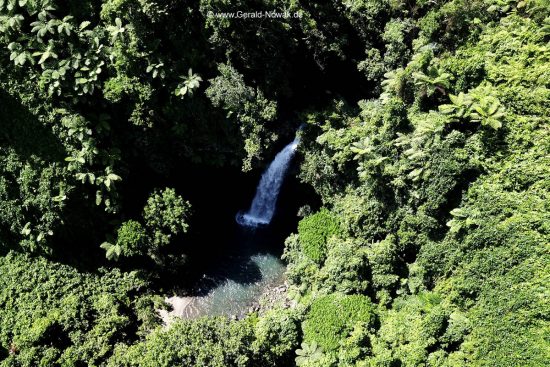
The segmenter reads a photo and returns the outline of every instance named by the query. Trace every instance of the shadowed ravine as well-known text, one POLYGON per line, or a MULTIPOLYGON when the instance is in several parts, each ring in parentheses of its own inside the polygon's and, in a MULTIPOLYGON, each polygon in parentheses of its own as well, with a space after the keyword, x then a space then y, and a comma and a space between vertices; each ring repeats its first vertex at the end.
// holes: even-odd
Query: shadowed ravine
POLYGON ((234 238, 231 242, 239 245, 239 251, 227 259, 226 263, 220 265, 213 271, 206 271, 193 290, 190 296, 182 296, 176 295, 165 299, 172 307, 171 311, 160 310, 163 320, 168 324, 171 317, 195 318, 202 316, 226 315, 232 317, 242 317, 252 308, 257 307, 258 300, 269 291, 283 284, 285 267, 278 257, 266 250, 270 239, 274 237, 270 225, 277 209, 277 203, 283 182, 300 139, 296 137, 293 141, 283 148, 275 157, 263 174, 257 187, 255 195, 249 210, 245 213, 241 212, 237 213, 235 227, 233 233, 228 233, 228 237, 234 238))

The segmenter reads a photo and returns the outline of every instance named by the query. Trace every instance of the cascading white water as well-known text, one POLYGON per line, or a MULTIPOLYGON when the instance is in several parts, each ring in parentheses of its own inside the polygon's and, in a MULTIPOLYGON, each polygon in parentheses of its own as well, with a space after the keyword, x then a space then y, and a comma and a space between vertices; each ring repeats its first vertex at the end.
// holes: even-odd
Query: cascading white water
POLYGON ((262 176, 252 203, 250 209, 245 213, 238 213, 236 219, 239 224, 243 226, 256 227, 260 225, 266 225, 270 223, 275 211, 278 196, 287 170, 299 142, 299 137, 297 137, 279 152, 262 176))

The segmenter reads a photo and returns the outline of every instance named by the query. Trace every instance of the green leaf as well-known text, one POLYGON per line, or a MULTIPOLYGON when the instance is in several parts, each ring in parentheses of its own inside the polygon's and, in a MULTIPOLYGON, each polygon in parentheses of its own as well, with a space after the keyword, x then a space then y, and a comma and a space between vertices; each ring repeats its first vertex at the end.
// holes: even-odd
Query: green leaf
POLYGON ((120 181, 121 179, 121 177, 115 174, 111 173, 107 175, 107 178, 112 181, 120 181))
POLYGON ((462 104, 461 101, 458 96, 451 94, 449 94, 449 98, 453 104, 458 105, 462 104))
POLYGON ((454 217, 461 218, 465 218, 468 216, 468 212, 465 210, 461 208, 456 208, 452 210, 451 209, 450 214, 454 217))
POLYGON ((417 168, 413 170, 408 174, 408 177, 414 180, 420 179, 419 178, 424 169, 422 168, 417 168))
POLYGON ((100 248, 107 250, 113 246, 111 243, 107 242, 103 242, 100 246, 100 248))
POLYGON ((122 252, 122 249, 120 245, 116 244, 112 244, 108 242, 104 242, 99 246, 103 249, 106 250, 106 258, 109 260, 118 260, 122 252))
POLYGON ((27 58, 25 53, 20 53, 15 59, 15 63, 21 65, 21 66, 24 65, 27 59, 27 58))
POLYGON ((22 230, 21 229, 21 234, 25 236, 26 236, 30 235, 31 231, 31 227, 30 229, 31 223, 29 222, 27 222, 24 226, 22 230))
POLYGON ((99 206, 101 203, 103 199, 102 191, 98 190, 96 192, 96 199, 95 204, 99 206))
POLYGON ((52 201, 58 202, 62 202, 63 201, 67 199, 65 198, 67 198, 65 194, 61 194, 52 198, 52 201))

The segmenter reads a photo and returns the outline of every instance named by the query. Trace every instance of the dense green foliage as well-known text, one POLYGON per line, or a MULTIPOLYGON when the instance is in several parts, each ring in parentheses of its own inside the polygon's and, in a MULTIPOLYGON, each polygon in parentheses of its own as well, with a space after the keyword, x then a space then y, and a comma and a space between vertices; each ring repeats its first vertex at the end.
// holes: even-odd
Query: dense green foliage
POLYGON ((197 365, 222 367, 227 365, 242 366, 249 365, 248 347, 252 340, 253 332, 252 325, 247 322, 233 323, 223 319, 212 318, 195 322, 178 322, 167 331, 159 330, 148 336, 145 342, 132 346, 129 350, 121 349, 117 351, 121 357, 116 356, 112 360, 111 366, 152 366, 197 365))
MULTIPOLYGON (((306 147, 302 178, 316 187, 328 207, 339 216, 350 237, 363 242, 368 268, 358 268, 356 282, 362 277, 372 280, 367 291, 384 307, 379 310, 380 328, 362 345, 370 350, 352 363, 362 360, 368 365, 437 366, 543 366, 548 359, 549 307, 543 300, 548 291, 547 282, 549 232, 548 107, 550 79, 547 67, 550 55, 546 33, 536 30, 542 17, 533 10, 521 16, 515 12, 495 23, 490 23, 453 51, 442 52, 420 45, 404 69, 388 74, 381 100, 360 101, 358 115, 340 103, 332 111, 309 116, 311 133, 321 134, 306 147), (357 164, 357 176, 339 183, 355 160, 357 164)), ((313 280, 317 275, 296 271, 302 275, 291 278, 304 299, 331 288, 330 280, 325 287, 313 280)), ((308 260, 294 252, 303 251, 289 240, 287 247, 291 275, 298 269, 307 269, 308 260)), ((325 263, 335 261, 346 267, 347 257, 327 250, 325 263)), ((340 352, 338 365, 348 365, 344 355, 340 352)))
POLYGON ((101 365, 105 363, 112 353, 115 345, 123 341, 129 342, 149 332, 156 324, 156 316, 152 307, 155 300, 144 293, 148 284, 135 273, 123 273, 116 269, 110 270, 100 269, 98 273, 90 273, 80 272, 71 267, 11 252, 0 259, 0 304, 2 311, 0 315, 0 343, 5 353, 1 366, 101 365))
MULTIPOLYGON (((425 367, 496 366, 543 367, 550 361, 550 251, 550 3, 546 0, 355 0, 315 2, 296 1, 0 0, 0 366, 188 366, 425 367), (170 270, 183 268, 204 227, 217 232, 216 222, 199 210, 201 197, 193 197, 194 172, 259 171, 301 123, 297 176, 319 196, 307 199, 311 205, 284 246, 290 304, 234 321, 223 317, 181 320, 163 328, 155 310, 164 307, 155 294, 168 293, 161 278, 170 270), (223 15, 262 10, 288 12, 288 17, 247 19, 223 15)), ((216 174, 221 186, 226 178, 216 174)))
POLYGON ((169 330, 158 330, 152 333, 141 343, 130 346, 120 346, 111 360, 109 366, 170 366, 179 365, 220 367, 229 366, 277 366, 292 354, 298 339, 296 316, 285 311, 277 310, 259 320, 255 317, 251 317, 238 321, 230 321, 225 318, 206 318, 195 321, 179 321, 172 325, 169 330))

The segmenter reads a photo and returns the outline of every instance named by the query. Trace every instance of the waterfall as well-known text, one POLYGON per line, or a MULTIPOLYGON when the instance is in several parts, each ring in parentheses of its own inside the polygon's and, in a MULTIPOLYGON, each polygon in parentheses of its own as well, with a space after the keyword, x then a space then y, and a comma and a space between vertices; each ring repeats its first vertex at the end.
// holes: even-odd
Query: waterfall
POLYGON ((238 213, 236 219, 239 224, 243 226, 255 227, 259 225, 266 225, 270 223, 275 211, 278 196, 287 170, 299 142, 299 137, 296 137, 293 141, 283 148, 276 156, 265 172, 263 174, 257 187, 255 196, 252 202, 250 209, 245 213, 238 213))

